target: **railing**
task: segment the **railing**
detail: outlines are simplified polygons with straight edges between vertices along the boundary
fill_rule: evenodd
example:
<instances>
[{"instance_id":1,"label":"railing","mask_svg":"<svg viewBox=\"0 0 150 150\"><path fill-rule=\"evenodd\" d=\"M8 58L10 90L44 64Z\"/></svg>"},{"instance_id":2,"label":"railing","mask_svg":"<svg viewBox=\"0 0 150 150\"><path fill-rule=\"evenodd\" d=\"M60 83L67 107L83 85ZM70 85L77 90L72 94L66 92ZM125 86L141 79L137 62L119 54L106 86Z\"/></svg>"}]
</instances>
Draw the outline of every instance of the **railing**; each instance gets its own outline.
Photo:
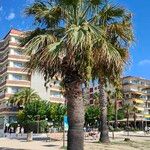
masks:
<instances>
[{"instance_id":1,"label":"railing","mask_svg":"<svg viewBox=\"0 0 150 150\"><path fill-rule=\"evenodd\" d=\"M9 53L8 58L13 59L23 59L28 60L29 56L21 55L14 55L10 54Z\"/></svg>"},{"instance_id":2,"label":"railing","mask_svg":"<svg viewBox=\"0 0 150 150\"><path fill-rule=\"evenodd\" d=\"M29 70L24 68L24 67L19 68L13 67L7 67L7 71L13 72L17 72L28 73Z\"/></svg>"},{"instance_id":3,"label":"railing","mask_svg":"<svg viewBox=\"0 0 150 150\"><path fill-rule=\"evenodd\" d=\"M8 43L6 44L1 48L0 47L0 52L4 51L8 46L10 44Z\"/></svg>"},{"instance_id":4,"label":"railing","mask_svg":"<svg viewBox=\"0 0 150 150\"><path fill-rule=\"evenodd\" d=\"M1 108L0 107L0 112L14 112L18 111L18 107L5 106Z\"/></svg>"},{"instance_id":5,"label":"railing","mask_svg":"<svg viewBox=\"0 0 150 150\"><path fill-rule=\"evenodd\" d=\"M1 95L0 98L1 99L6 98L4 97L8 97L8 98L14 94L12 94L5 93Z\"/></svg>"},{"instance_id":6,"label":"railing","mask_svg":"<svg viewBox=\"0 0 150 150\"><path fill-rule=\"evenodd\" d=\"M4 81L1 83L0 82L0 87L5 85L6 84L6 80Z\"/></svg>"},{"instance_id":7,"label":"railing","mask_svg":"<svg viewBox=\"0 0 150 150\"><path fill-rule=\"evenodd\" d=\"M6 84L10 84L17 85L30 87L30 81L16 80L8 80L4 81L4 82L0 84L0 87L5 85Z\"/></svg>"},{"instance_id":8,"label":"railing","mask_svg":"<svg viewBox=\"0 0 150 150\"><path fill-rule=\"evenodd\" d=\"M50 101L55 102L64 103L65 102L65 98L60 98L52 96L50 96Z\"/></svg>"},{"instance_id":9,"label":"railing","mask_svg":"<svg viewBox=\"0 0 150 150\"><path fill-rule=\"evenodd\" d=\"M4 62L7 58L8 60L8 58L7 54L4 58L0 59L0 63Z\"/></svg>"},{"instance_id":10,"label":"railing","mask_svg":"<svg viewBox=\"0 0 150 150\"><path fill-rule=\"evenodd\" d=\"M3 68L5 69L0 70L0 74L2 74L7 71L7 68Z\"/></svg>"}]
</instances>

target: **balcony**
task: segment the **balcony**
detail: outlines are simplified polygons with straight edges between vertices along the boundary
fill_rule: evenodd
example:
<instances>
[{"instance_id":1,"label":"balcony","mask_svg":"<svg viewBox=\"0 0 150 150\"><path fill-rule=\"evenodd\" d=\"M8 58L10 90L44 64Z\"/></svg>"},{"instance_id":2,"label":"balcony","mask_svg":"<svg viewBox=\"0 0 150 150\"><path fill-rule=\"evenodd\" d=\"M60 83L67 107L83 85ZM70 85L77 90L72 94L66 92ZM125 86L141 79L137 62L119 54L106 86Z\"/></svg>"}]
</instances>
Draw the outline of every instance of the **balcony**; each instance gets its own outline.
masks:
<instances>
[{"instance_id":1,"label":"balcony","mask_svg":"<svg viewBox=\"0 0 150 150\"><path fill-rule=\"evenodd\" d=\"M12 60L16 60L19 61L17 60L24 61L26 62L27 60L28 62L29 56L21 55L15 55L9 54L8 57L8 59Z\"/></svg>"},{"instance_id":2,"label":"balcony","mask_svg":"<svg viewBox=\"0 0 150 150\"><path fill-rule=\"evenodd\" d=\"M50 86L50 91L54 91L61 92L60 86L52 86L51 88Z\"/></svg>"},{"instance_id":3,"label":"balcony","mask_svg":"<svg viewBox=\"0 0 150 150\"><path fill-rule=\"evenodd\" d=\"M30 87L30 81L20 80L7 80L6 84L12 86L17 86L26 87Z\"/></svg>"},{"instance_id":4,"label":"balcony","mask_svg":"<svg viewBox=\"0 0 150 150\"><path fill-rule=\"evenodd\" d=\"M5 85L6 83L6 81L4 81L0 83L0 87Z\"/></svg>"},{"instance_id":5,"label":"balcony","mask_svg":"<svg viewBox=\"0 0 150 150\"><path fill-rule=\"evenodd\" d=\"M143 107L135 106L135 108L139 111L144 111L144 108Z\"/></svg>"},{"instance_id":6,"label":"balcony","mask_svg":"<svg viewBox=\"0 0 150 150\"><path fill-rule=\"evenodd\" d=\"M17 112L18 110L18 108L17 107L5 106L1 106L0 109L0 113L5 112Z\"/></svg>"},{"instance_id":7,"label":"balcony","mask_svg":"<svg viewBox=\"0 0 150 150\"><path fill-rule=\"evenodd\" d=\"M0 75L6 72L7 70L7 68L4 68L0 70Z\"/></svg>"},{"instance_id":8,"label":"balcony","mask_svg":"<svg viewBox=\"0 0 150 150\"><path fill-rule=\"evenodd\" d=\"M132 100L138 104L144 104L144 101L141 99L134 99Z\"/></svg>"},{"instance_id":9,"label":"balcony","mask_svg":"<svg viewBox=\"0 0 150 150\"><path fill-rule=\"evenodd\" d=\"M30 81L22 80L7 80L3 82L0 84L0 87L5 86L3 85L12 86L25 87L30 87Z\"/></svg>"},{"instance_id":10,"label":"balcony","mask_svg":"<svg viewBox=\"0 0 150 150\"><path fill-rule=\"evenodd\" d=\"M52 96L50 96L50 102L59 103L64 103L65 102L65 98L59 98Z\"/></svg>"},{"instance_id":11,"label":"balcony","mask_svg":"<svg viewBox=\"0 0 150 150\"><path fill-rule=\"evenodd\" d=\"M2 47L0 48L0 52L6 51L4 50L8 47L9 43L6 44Z\"/></svg>"},{"instance_id":12,"label":"balcony","mask_svg":"<svg viewBox=\"0 0 150 150\"><path fill-rule=\"evenodd\" d=\"M144 117L146 118L150 118L150 114L145 114Z\"/></svg>"},{"instance_id":13,"label":"balcony","mask_svg":"<svg viewBox=\"0 0 150 150\"><path fill-rule=\"evenodd\" d=\"M12 67L7 67L7 72L14 73L28 74L28 72L29 70L24 68L20 68Z\"/></svg>"},{"instance_id":14,"label":"balcony","mask_svg":"<svg viewBox=\"0 0 150 150\"><path fill-rule=\"evenodd\" d=\"M0 63L4 62L7 58L8 60L8 56L6 56L0 59Z\"/></svg>"},{"instance_id":15,"label":"balcony","mask_svg":"<svg viewBox=\"0 0 150 150\"><path fill-rule=\"evenodd\" d=\"M8 99L10 99L8 98L14 94L9 94L3 93L5 94L0 95L0 99L5 99L3 98Z\"/></svg>"}]
</instances>

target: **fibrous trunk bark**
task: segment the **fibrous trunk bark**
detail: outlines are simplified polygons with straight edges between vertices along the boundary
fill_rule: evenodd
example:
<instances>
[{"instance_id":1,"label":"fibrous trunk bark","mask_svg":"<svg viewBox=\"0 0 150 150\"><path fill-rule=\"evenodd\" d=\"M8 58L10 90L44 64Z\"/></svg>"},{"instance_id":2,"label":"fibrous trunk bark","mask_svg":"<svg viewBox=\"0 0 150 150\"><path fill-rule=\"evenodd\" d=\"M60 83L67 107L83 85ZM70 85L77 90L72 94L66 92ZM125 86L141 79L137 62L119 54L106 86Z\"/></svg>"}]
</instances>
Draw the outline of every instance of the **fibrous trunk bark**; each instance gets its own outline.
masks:
<instances>
[{"instance_id":1,"label":"fibrous trunk bark","mask_svg":"<svg viewBox=\"0 0 150 150\"><path fill-rule=\"evenodd\" d=\"M81 86L81 82L75 79L72 78L74 78L73 75L67 78L68 82L65 90L65 96L67 100L67 111L69 127L68 132L67 149L68 150L83 150L84 148L84 129L83 131L84 125L84 108L82 94Z\"/></svg>"},{"instance_id":2,"label":"fibrous trunk bark","mask_svg":"<svg viewBox=\"0 0 150 150\"><path fill-rule=\"evenodd\" d=\"M119 127L118 126L118 110L117 103L117 99L115 99L115 128Z\"/></svg>"},{"instance_id":3,"label":"fibrous trunk bark","mask_svg":"<svg viewBox=\"0 0 150 150\"><path fill-rule=\"evenodd\" d=\"M129 111L127 109L127 127L129 127Z\"/></svg>"},{"instance_id":4,"label":"fibrous trunk bark","mask_svg":"<svg viewBox=\"0 0 150 150\"><path fill-rule=\"evenodd\" d=\"M100 113L101 111L100 120L100 142L105 143L109 143L109 132L107 122L107 96L105 90L105 85L103 79L100 79Z\"/></svg>"}]
</instances>

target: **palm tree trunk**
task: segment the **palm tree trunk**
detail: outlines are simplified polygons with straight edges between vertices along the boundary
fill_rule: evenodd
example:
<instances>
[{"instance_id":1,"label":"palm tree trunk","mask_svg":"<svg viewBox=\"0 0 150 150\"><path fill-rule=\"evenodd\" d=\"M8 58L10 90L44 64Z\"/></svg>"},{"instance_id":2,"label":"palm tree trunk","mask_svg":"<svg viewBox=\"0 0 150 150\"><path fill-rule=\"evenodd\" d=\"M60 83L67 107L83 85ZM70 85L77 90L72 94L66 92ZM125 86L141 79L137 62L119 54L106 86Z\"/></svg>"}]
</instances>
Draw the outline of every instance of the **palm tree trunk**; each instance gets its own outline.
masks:
<instances>
[{"instance_id":1,"label":"palm tree trunk","mask_svg":"<svg viewBox=\"0 0 150 150\"><path fill-rule=\"evenodd\" d=\"M119 127L118 126L118 112L117 103L117 99L115 99L115 128Z\"/></svg>"},{"instance_id":2,"label":"palm tree trunk","mask_svg":"<svg viewBox=\"0 0 150 150\"><path fill-rule=\"evenodd\" d=\"M100 113L101 111L100 119L101 123L100 121L100 137L99 141L103 143L108 143L109 141L109 132L107 122L107 96L105 90L105 86L103 78L100 78Z\"/></svg>"},{"instance_id":3,"label":"palm tree trunk","mask_svg":"<svg viewBox=\"0 0 150 150\"><path fill-rule=\"evenodd\" d=\"M67 79L70 81L67 84L67 88L65 88L65 96L67 100L67 111L69 127L68 134L67 146L67 150L83 150L84 148L84 129L83 131L84 125L84 108L82 94L81 86L81 82L79 80L79 82L74 79L72 79L73 77L72 75L70 79Z\"/></svg>"},{"instance_id":4,"label":"palm tree trunk","mask_svg":"<svg viewBox=\"0 0 150 150\"><path fill-rule=\"evenodd\" d=\"M129 127L129 111L127 109L127 127Z\"/></svg>"}]
</instances>

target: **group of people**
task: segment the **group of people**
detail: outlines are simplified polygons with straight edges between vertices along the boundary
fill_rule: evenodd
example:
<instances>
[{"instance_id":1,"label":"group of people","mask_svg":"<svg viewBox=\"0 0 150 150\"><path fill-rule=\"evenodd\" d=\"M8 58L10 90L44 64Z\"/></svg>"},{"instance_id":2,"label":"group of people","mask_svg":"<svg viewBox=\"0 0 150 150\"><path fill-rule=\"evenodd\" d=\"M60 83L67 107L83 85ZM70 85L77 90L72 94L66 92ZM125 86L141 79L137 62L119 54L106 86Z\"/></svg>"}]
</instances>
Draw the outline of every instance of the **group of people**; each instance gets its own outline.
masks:
<instances>
[{"instance_id":1,"label":"group of people","mask_svg":"<svg viewBox=\"0 0 150 150\"><path fill-rule=\"evenodd\" d=\"M13 132L14 134L15 132L16 137L18 137L20 133L21 137L24 133L24 127L20 127L19 124L16 129L12 126L8 127L6 127L4 133L5 131L5 137L8 136L8 132L10 137L11 136Z\"/></svg>"},{"instance_id":2,"label":"group of people","mask_svg":"<svg viewBox=\"0 0 150 150\"><path fill-rule=\"evenodd\" d=\"M96 140L98 137L99 132L98 131L94 129L86 128L84 127L85 136L85 140L87 137L92 137L93 140Z\"/></svg>"}]
</instances>

